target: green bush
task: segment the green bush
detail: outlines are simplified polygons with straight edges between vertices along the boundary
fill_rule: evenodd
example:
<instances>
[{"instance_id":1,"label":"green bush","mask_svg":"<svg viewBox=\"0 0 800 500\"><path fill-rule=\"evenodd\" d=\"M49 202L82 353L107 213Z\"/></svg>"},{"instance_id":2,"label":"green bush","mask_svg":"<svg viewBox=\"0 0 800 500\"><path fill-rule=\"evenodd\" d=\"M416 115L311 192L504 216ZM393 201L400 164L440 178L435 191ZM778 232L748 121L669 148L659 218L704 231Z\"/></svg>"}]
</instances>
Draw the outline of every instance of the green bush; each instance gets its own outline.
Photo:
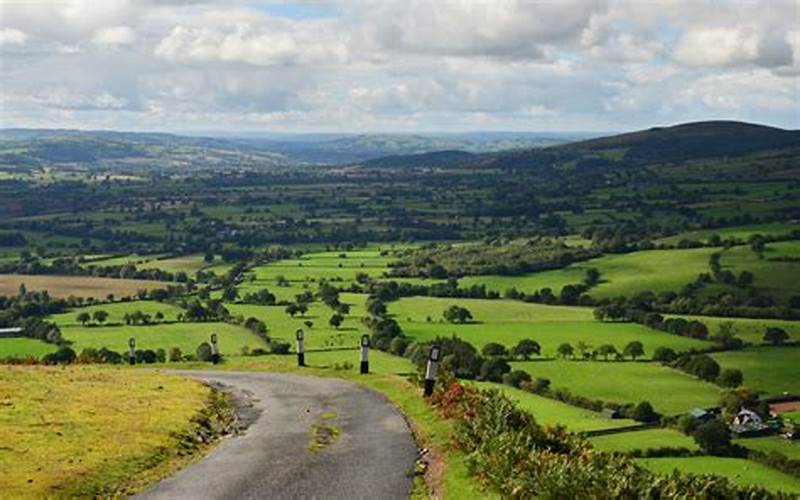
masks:
<instances>
[{"instance_id":1,"label":"green bush","mask_svg":"<svg viewBox=\"0 0 800 500\"><path fill-rule=\"evenodd\" d=\"M269 343L269 349L271 354L286 355L290 353L291 346L290 343L273 341Z\"/></svg>"},{"instance_id":2,"label":"green bush","mask_svg":"<svg viewBox=\"0 0 800 500\"><path fill-rule=\"evenodd\" d=\"M512 386L516 388L520 388L523 383L531 383L531 376L527 372L520 370L515 370L508 373L505 373L502 378L504 384Z\"/></svg>"}]
</instances>

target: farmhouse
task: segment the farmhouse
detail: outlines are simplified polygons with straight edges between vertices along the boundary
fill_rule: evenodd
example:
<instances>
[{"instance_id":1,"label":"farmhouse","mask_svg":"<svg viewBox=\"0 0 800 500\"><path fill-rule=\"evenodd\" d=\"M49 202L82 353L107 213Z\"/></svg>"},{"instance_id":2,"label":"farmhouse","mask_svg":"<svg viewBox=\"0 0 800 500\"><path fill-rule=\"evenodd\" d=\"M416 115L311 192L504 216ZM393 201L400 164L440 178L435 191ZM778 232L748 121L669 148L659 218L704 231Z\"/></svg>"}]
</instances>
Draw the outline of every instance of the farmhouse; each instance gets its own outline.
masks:
<instances>
[{"instance_id":1,"label":"farmhouse","mask_svg":"<svg viewBox=\"0 0 800 500\"><path fill-rule=\"evenodd\" d=\"M765 425L761 417L756 413L747 409L741 409L730 425L732 432L740 436L749 436L761 434L769 430L769 426Z\"/></svg>"}]
</instances>

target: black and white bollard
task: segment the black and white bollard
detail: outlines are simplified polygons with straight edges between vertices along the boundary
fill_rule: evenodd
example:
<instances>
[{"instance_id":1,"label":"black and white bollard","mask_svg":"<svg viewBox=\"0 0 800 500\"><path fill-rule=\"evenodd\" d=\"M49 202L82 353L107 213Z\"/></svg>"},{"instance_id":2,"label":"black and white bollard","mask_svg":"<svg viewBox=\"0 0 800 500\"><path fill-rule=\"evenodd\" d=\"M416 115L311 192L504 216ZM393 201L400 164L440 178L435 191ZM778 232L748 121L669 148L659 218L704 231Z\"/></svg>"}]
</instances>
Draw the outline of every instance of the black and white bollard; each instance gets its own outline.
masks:
<instances>
[{"instance_id":1,"label":"black and white bollard","mask_svg":"<svg viewBox=\"0 0 800 500\"><path fill-rule=\"evenodd\" d=\"M361 336L360 365L360 374L369 374L369 363L368 359L369 343L369 336L365 334Z\"/></svg>"},{"instance_id":2,"label":"black and white bollard","mask_svg":"<svg viewBox=\"0 0 800 500\"><path fill-rule=\"evenodd\" d=\"M437 374L440 355L440 347L437 345L432 345L430 351L425 376L424 395L427 397L431 396L433 391L435 380Z\"/></svg>"},{"instance_id":3,"label":"black and white bollard","mask_svg":"<svg viewBox=\"0 0 800 500\"><path fill-rule=\"evenodd\" d=\"M217 334L213 331L210 336L211 348L211 353L212 363L216 365L219 363L220 359L217 342Z\"/></svg>"},{"instance_id":4,"label":"black and white bollard","mask_svg":"<svg viewBox=\"0 0 800 500\"><path fill-rule=\"evenodd\" d=\"M298 329L296 332L296 346L298 361L298 366L302 367L305 366L304 347L303 339L304 333L302 329Z\"/></svg>"},{"instance_id":5,"label":"black and white bollard","mask_svg":"<svg viewBox=\"0 0 800 500\"><path fill-rule=\"evenodd\" d=\"M129 340L129 364L131 365L135 365L136 363L136 359L135 348L136 344L135 339L134 337L130 337Z\"/></svg>"}]
</instances>

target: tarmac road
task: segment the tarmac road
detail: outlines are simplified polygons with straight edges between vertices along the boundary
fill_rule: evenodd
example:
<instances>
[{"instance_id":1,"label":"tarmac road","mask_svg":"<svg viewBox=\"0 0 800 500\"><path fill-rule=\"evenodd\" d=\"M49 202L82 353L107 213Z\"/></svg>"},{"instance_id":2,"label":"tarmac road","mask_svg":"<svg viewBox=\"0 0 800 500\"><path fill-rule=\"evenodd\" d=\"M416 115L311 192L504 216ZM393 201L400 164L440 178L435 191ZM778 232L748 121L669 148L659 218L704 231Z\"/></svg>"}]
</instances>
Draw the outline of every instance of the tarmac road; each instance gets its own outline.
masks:
<instances>
[{"instance_id":1,"label":"tarmac road","mask_svg":"<svg viewBox=\"0 0 800 500\"><path fill-rule=\"evenodd\" d=\"M408 499L412 484L412 472L417 453L417 448L405 420L383 396L352 383L339 380L285 374L206 371L181 371L180 374L210 382L217 382L243 392L253 401L253 406L245 411L244 419L254 420L243 434L225 439L207 457L147 490L135 498L148 499L397 499ZM321 423L339 429L339 437L318 452L310 451L312 425Z\"/></svg>"}]
</instances>

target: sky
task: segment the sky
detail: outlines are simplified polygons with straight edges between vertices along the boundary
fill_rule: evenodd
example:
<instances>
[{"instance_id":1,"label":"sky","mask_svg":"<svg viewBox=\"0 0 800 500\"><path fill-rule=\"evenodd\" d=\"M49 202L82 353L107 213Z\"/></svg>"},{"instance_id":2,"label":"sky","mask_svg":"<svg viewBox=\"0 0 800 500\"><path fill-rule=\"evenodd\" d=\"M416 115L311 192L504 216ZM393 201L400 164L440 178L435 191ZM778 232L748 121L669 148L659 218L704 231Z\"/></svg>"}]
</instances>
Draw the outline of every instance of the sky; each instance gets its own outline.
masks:
<instances>
[{"instance_id":1,"label":"sky","mask_svg":"<svg viewBox=\"0 0 800 500\"><path fill-rule=\"evenodd\" d=\"M0 127L72 128L186 132L214 130L227 132L451 132L485 130L542 131L623 131L707 119L741 120L800 129L800 0L731 1L721 0L570 0L524 1L509 0L433 1L411 0L296 2L169 0L0 0Z\"/></svg>"}]
</instances>

